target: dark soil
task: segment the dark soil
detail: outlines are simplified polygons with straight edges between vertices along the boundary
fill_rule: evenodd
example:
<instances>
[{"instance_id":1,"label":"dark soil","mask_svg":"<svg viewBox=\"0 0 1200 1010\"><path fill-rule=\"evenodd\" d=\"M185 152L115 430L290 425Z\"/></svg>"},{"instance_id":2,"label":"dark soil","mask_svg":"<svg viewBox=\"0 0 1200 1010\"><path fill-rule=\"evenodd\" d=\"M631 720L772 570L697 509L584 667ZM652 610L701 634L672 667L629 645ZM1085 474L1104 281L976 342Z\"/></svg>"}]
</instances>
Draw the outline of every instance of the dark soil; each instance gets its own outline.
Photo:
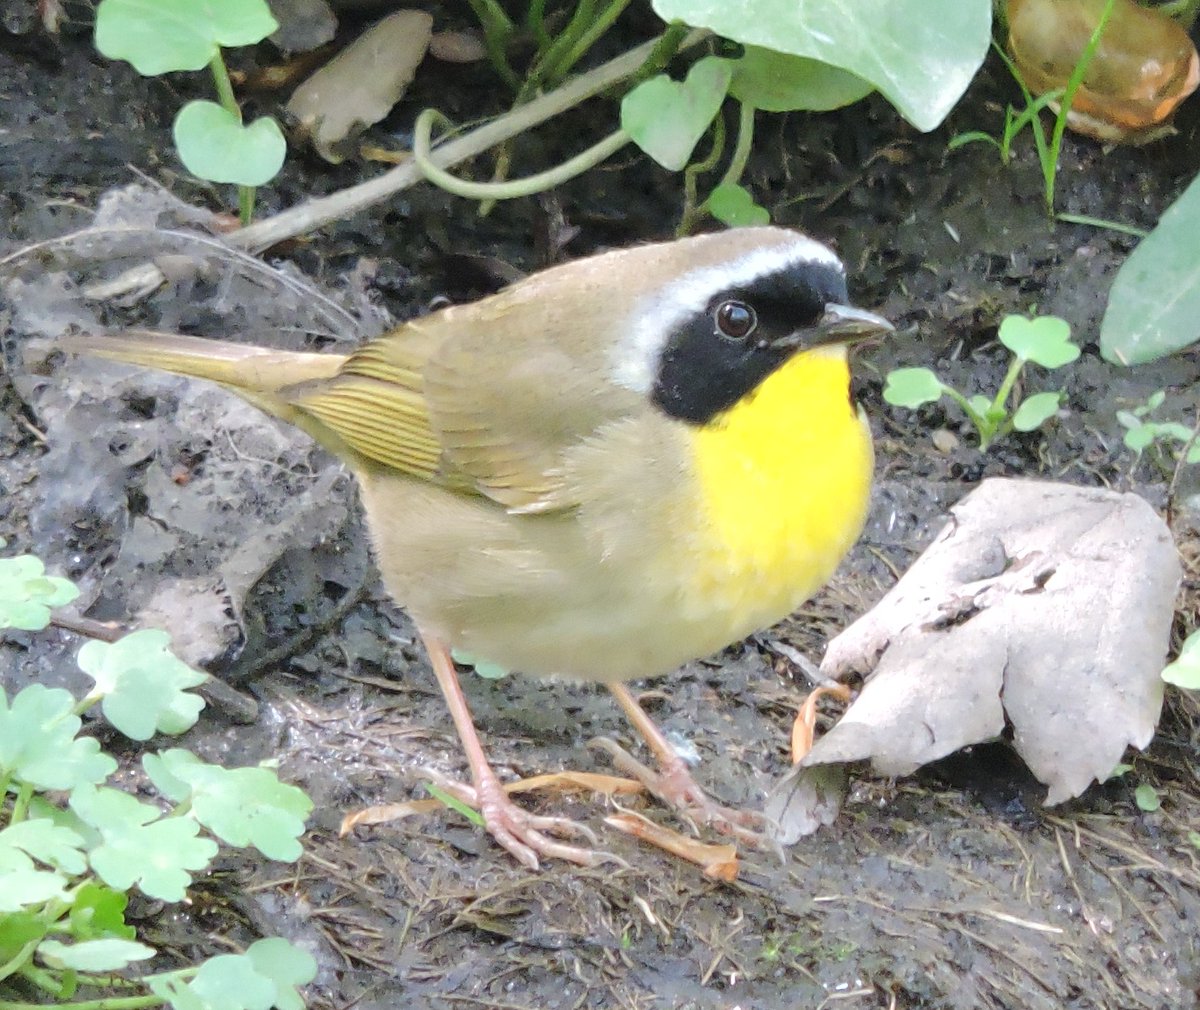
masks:
<instances>
[{"instance_id":1,"label":"dark soil","mask_svg":"<svg viewBox=\"0 0 1200 1010\"><path fill-rule=\"evenodd\" d=\"M462 775L462 756L411 624L387 602L369 558L352 481L310 441L202 384L32 353L28 340L73 326L145 325L301 347L355 340L423 309L435 295L471 296L495 283L489 256L531 271L546 263L565 226L576 230L565 255L672 233L680 181L629 153L546 198L499 205L489 214L427 186L268 253L271 274L202 239L188 213L148 188L95 214L108 191L148 178L190 205L226 210L233 194L188 179L172 155L168 125L180 103L208 86L199 76L147 81L96 56L84 31L52 37L1 33L0 256L45 243L4 265L7 378L0 393L0 530L12 551L34 553L81 584L80 613L97 620L160 622L227 684L182 744L226 764L278 757L283 777L306 788L318 805L297 867L233 858L197 885L186 913L168 919L147 902L135 908L154 943L185 958L219 953L263 935L285 935L312 950L321 964L310 1007L696 1008L775 1007L1188 1008L1200 1002L1200 854L1187 835L1200 827L1195 702L1171 694L1157 740L1129 774L1054 810L1003 746L980 747L899 783L858 772L838 822L789 850L786 861L745 852L740 882L728 886L603 828L603 800L586 796L532 800L541 809L589 821L631 868L587 870L552 862L531 873L455 814L408 820L338 838L343 813L422 795L423 767ZM1041 203L1040 174L1026 137L1008 167L981 144L947 154L947 139L964 130L996 127L1013 89L991 63L941 130L920 136L875 98L832 116L761 116L750 183L779 221L834 243L850 266L855 300L889 315L901 332L860 364L858 389L877 433L878 480L869 528L830 588L784 625L655 684L654 715L699 749L697 777L725 801L756 806L787 767L786 738L805 684L771 643L783 640L816 660L826 641L878 598L926 544L951 506L985 476L1019 474L1135 489L1163 508L1170 472L1125 451L1114 415L1165 387L1163 416L1188 417L1200 365L1192 353L1129 372L1103 363L1094 348L1107 290L1134 241L1114 232L1050 222ZM1086 353L1054 377L1032 370L1030 389L1065 383L1069 411L1043 431L1006 440L985 456L954 409L893 410L880 401L881 378L895 365L930 364L967 392L993 390L1007 363L994 333L1005 313L1035 310L1068 318ZM636 746L608 695L587 685L468 677L466 690L496 765L505 776L602 765L585 742L602 735ZM1059 209L1149 228L1196 171L1200 102L1187 104L1169 141L1113 152L1068 135L1059 172ZM372 141L401 147L415 109L434 103L463 121L500 109L502 97L485 69L430 67ZM54 629L0 645L0 681L10 692L35 679L79 687L76 634ZM380 171L352 160L336 168L296 152L280 180L259 194L262 216ZM516 149L516 172L535 170L609 128L611 108L596 104ZM173 282L134 305L93 305L80 287L151 256L172 268ZM1180 534L1190 585L1180 609L1195 624L1198 551ZM1163 808L1140 813L1131 794L1139 781L1159 786ZM112 738L135 784L141 749ZM98 221L108 230L84 240L52 241Z\"/></svg>"}]
</instances>

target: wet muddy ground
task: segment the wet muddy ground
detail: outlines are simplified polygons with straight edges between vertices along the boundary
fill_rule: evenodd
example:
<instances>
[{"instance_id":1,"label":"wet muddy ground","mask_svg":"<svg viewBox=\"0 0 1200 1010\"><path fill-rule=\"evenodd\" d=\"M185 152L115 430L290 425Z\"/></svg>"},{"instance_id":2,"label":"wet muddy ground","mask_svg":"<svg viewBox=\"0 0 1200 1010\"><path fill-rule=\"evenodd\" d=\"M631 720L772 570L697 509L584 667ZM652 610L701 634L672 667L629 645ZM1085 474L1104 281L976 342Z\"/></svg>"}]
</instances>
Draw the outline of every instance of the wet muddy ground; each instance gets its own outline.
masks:
<instances>
[{"instance_id":1,"label":"wet muddy ground","mask_svg":"<svg viewBox=\"0 0 1200 1010\"><path fill-rule=\"evenodd\" d=\"M282 934L312 949L321 964L310 1007L685 1008L783 1007L1184 1008L1200 1003L1200 856L1187 835L1200 827L1196 702L1170 693L1158 737L1130 774L1053 810L1003 745L979 747L899 782L858 771L838 821L777 858L746 852L738 884L724 884L603 828L604 801L584 795L532 802L592 824L630 869L524 868L454 813L337 836L344 812L422 795L423 767L462 773L460 750L409 621L387 601L367 553L353 484L321 450L211 387L89 363L29 367L30 336L76 326L136 324L300 345L352 341L423 309L434 296L476 294L494 280L478 253L536 270L561 218L578 230L567 254L671 233L679 181L627 153L551 198L504 204L482 219L473 206L426 187L267 254L283 274L265 274L194 238L147 230L187 225L187 214L150 190L105 208L100 220L141 229L84 242L52 242L7 266L6 371L0 420L0 535L82 585L81 611L98 620L160 622L239 694L219 695L184 742L208 759L240 764L278 756L283 777L308 789L317 806L298 866L231 857L198 886L180 914L143 901L132 909L155 944L186 959ZM1101 362L1094 347L1106 290L1134 240L1113 232L1049 222L1041 206L1040 175L1027 141L1007 168L982 145L947 154L946 140L964 129L997 128L1011 86L992 63L942 129L919 136L876 99L836 115L769 117L748 180L779 220L835 244L851 268L853 296L896 321L900 334L860 362L858 386L878 438L877 486L868 530L829 588L782 626L644 687L656 718L699 750L697 777L726 802L756 805L787 767L786 736L806 685L776 642L817 659L828 639L881 596L937 530L947 509L985 476L1022 474L1137 490L1161 508L1171 474L1125 451L1114 415L1165 387L1167 417L1194 410L1195 354L1126 372ZM106 191L148 178L189 204L225 208L230 192L189 181L170 154L167 123L205 81L147 81L92 54L86 34L61 37L0 36L0 256L90 226ZM994 388L1006 364L994 335L1003 314L1034 309L1067 317L1086 353L1064 372L1069 410L1045 431L1012 438L981 456L959 414L934 406L913 414L882 405L882 377L897 364L929 364L970 392ZM637 748L608 695L588 685L467 678L467 692L497 768L511 777L564 768L605 769L586 741L605 735ZM1200 104L1181 114L1178 137L1133 151L1067 138L1059 184L1061 209L1149 228L1195 172ZM374 139L399 144L415 108L435 103L464 118L495 107L486 72L433 69ZM34 679L75 685L74 634L11 635L0 649L0 681L11 691ZM135 306L95 306L79 286L162 252L202 265ZM300 153L259 200L262 215L376 172L374 166L329 166ZM527 168L580 146L607 113L599 108L521 152ZM1181 607L1194 626L1198 576L1186 508L1176 525L1190 576ZM1132 801L1137 782L1159 786L1163 809L1143 814ZM133 786L142 749L112 736Z\"/></svg>"}]
</instances>

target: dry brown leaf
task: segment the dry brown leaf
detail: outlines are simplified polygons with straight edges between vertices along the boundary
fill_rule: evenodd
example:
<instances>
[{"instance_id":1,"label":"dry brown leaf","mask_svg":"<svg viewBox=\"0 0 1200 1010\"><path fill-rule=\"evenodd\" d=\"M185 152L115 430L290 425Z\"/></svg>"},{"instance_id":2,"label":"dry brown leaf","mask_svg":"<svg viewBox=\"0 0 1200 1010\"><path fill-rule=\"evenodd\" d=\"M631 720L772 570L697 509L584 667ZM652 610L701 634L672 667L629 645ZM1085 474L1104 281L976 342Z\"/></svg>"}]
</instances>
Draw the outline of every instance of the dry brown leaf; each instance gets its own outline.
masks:
<instances>
[{"instance_id":1,"label":"dry brown leaf","mask_svg":"<svg viewBox=\"0 0 1200 1010\"><path fill-rule=\"evenodd\" d=\"M328 161L339 164L347 155L345 141L386 116L402 96L426 53L432 33L432 17L423 11L405 10L391 15L378 22L298 87L288 102L287 110L309 135L315 148Z\"/></svg>"},{"instance_id":2,"label":"dry brown leaf","mask_svg":"<svg viewBox=\"0 0 1200 1010\"><path fill-rule=\"evenodd\" d=\"M1049 805L1083 793L1092 781L1106 779L1131 744L1142 749L1151 740L1161 707L1163 685L1159 675L1165 656L1181 566L1169 530L1151 507L1136 495L1038 481L988 479L951 511L954 518L879 605L831 643L821 667L826 676L869 675L857 701L803 761L806 766L869 759L880 774L901 775L965 746L998 737L1010 723L1014 747L1048 790Z\"/></svg>"},{"instance_id":3,"label":"dry brown leaf","mask_svg":"<svg viewBox=\"0 0 1200 1010\"><path fill-rule=\"evenodd\" d=\"M700 866L705 875L713 879L729 882L736 880L738 872L737 846L730 844L716 845L702 842L664 827L636 814L626 813L605 817L605 823L625 833L645 841L667 852Z\"/></svg>"},{"instance_id":4,"label":"dry brown leaf","mask_svg":"<svg viewBox=\"0 0 1200 1010\"><path fill-rule=\"evenodd\" d=\"M547 789L561 791L578 790L597 792L609 797L634 795L644 791L644 785L635 780L605 774L569 770L525 778L505 784L504 789L509 795ZM432 814L446 808L439 799L421 799L394 804L375 805L346 815L340 824L339 835L343 836L358 826L393 822L412 816Z\"/></svg>"}]
</instances>

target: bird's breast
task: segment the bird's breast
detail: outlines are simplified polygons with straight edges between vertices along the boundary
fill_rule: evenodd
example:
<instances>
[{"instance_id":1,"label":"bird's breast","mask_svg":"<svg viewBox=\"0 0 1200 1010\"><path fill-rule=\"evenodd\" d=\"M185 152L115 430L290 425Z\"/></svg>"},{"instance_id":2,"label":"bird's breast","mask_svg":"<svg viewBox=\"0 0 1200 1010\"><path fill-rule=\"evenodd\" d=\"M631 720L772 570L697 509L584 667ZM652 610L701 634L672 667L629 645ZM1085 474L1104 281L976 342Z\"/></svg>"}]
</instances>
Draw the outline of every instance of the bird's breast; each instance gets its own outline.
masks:
<instances>
[{"instance_id":1,"label":"bird's breast","mask_svg":"<svg viewBox=\"0 0 1200 1010\"><path fill-rule=\"evenodd\" d=\"M693 463L698 502L691 544L691 579L684 596L686 607L724 614L733 638L780 620L825 584L862 529L868 504L873 458L869 427L849 397L849 371L843 348L829 348L796 355L763 382L756 391L693 434Z\"/></svg>"}]
</instances>

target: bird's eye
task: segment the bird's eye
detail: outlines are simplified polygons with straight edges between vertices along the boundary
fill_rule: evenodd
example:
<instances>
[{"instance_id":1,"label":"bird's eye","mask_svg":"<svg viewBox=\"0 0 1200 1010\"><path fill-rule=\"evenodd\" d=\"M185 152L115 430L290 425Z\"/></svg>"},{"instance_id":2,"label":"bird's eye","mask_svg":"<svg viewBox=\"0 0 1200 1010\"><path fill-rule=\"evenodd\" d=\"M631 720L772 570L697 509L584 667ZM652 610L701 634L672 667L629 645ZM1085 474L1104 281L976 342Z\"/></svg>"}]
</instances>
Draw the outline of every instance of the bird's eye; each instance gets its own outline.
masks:
<instances>
[{"instance_id":1,"label":"bird's eye","mask_svg":"<svg viewBox=\"0 0 1200 1010\"><path fill-rule=\"evenodd\" d=\"M736 300L725 300L718 304L714 311L714 320L719 333L729 339L743 340L753 332L757 324L757 318L753 309L744 302Z\"/></svg>"}]
</instances>

